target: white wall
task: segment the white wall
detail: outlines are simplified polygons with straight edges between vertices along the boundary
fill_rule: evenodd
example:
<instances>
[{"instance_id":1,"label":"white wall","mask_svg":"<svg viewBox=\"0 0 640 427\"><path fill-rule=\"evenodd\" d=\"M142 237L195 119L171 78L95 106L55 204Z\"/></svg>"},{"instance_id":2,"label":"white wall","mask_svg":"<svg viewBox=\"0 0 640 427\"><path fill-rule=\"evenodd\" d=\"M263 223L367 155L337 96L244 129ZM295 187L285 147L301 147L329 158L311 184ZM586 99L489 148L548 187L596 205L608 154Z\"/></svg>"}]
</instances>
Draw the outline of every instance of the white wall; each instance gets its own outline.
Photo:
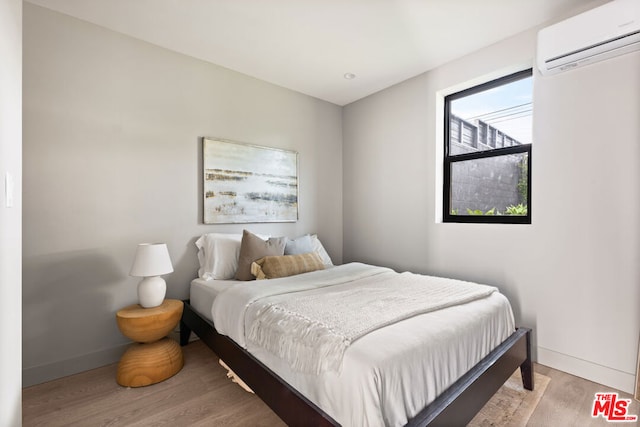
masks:
<instances>
[{"instance_id":1,"label":"white wall","mask_svg":"<svg viewBox=\"0 0 640 427\"><path fill-rule=\"evenodd\" d=\"M336 263L342 260L342 123L340 107L103 29L94 25L26 3L24 7L24 355L24 380L26 385L116 361L128 340L117 331L115 311L136 301L137 279L128 276L136 245L145 241L167 242L176 272L166 276L168 298L188 298L189 281L197 275L195 239L205 232L241 232L243 225L202 225L201 147L199 138L205 135L299 151L300 219L295 223L245 225L256 232L293 236L316 231Z\"/></svg>"},{"instance_id":2,"label":"white wall","mask_svg":"<svg viewBox=\"0 0 640 427\"><path fill-rule=\"evenodd\" d=\"M22 418L21 405L22 388L21 371L21 304L21 261L22 199L21 195L22 179L22 0L1 0L0 5L0 73L0 323L2 330L0 337L0 426L20 426ZM13 207L9 207L5 195L5 174L10 174L14 181L14 194Z\"/></svg>"},{"instance_id":3,"label":"white wall","mask_svg":"<svg viewBox=\"0 0 640 427\"><path fill-rule=\"evenodd\" d=\"M629 392L633 390L640 322L640 228L637 218L640 207L640 120L640 52L545 79L534 73L534 138L532 173L532 225L441 224L443 95L533 65L536 31L528 31L431 71L343 108L344 218L344 258L439 275L495 284L511 299L518 324L534 328L539 362Z\"/></svg>"}]
</instances>

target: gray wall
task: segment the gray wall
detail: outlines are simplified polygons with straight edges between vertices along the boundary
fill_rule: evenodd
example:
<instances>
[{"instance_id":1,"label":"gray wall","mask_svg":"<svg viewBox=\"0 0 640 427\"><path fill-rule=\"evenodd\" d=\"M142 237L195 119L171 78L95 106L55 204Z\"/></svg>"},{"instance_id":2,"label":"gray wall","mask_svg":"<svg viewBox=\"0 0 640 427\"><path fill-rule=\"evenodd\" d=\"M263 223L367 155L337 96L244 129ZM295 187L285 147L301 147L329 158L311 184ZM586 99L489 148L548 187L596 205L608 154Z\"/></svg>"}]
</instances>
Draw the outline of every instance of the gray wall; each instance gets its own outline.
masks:
<instances>
[{"instance_id":1,"label":"gray wall","mask_svg":"<svg viewBox=\"0 0 640 427\"><path fill-rule=\"evenodd\" d=\"M21 407L22 386L21 373L21 305L21 275L22 189L22 94L22 0L17 0L0 1L0 73L0 263L0 322L2 329L0 336L0 426L12 427L21 425L22 416ZM15 181L13 207L9 207L5 195L5 177L8 172Z\"/></svg>"},{"instance_id":2,"label":"gray wall","mask_svg":"<svg viewBox=\"0 0 640 427\"><path fill-rule=\"evenodd\" d=\"M534 327L539 362L629 392L633 390L640 325L640 227L636 216L640 209L640 143L640 56L638 52L547 78L534 73L534 137L532 159L532 225L464 224L442 223L443 96L533 65L536 31L528 31L344 107L344 261L361 261L497 285L511 299L518 325Z\"/></svg>"},{"instance_id":3,"label":"gray wall","mask_svg":"<svg viewBox=\"0 0 640 427\"><path fill-rule=\"evenodd\" d=\"M167 242L175 272L166 276L168 298L188 298L189 281L197 275L195 239L205 232L241 232L243 225L202 225L201 137L210 136L299 151L300 219L295 223L246 225L255 232L293 236L316 231L336 263L342 260L342 127L340 107L136 40L25 2L24 9L24 323L24 382L30 384L116 361L128 340L117 331L114 312L136 301L137 278L128 276L136 245L141 242Z\"/></svg>"}]
</instances>

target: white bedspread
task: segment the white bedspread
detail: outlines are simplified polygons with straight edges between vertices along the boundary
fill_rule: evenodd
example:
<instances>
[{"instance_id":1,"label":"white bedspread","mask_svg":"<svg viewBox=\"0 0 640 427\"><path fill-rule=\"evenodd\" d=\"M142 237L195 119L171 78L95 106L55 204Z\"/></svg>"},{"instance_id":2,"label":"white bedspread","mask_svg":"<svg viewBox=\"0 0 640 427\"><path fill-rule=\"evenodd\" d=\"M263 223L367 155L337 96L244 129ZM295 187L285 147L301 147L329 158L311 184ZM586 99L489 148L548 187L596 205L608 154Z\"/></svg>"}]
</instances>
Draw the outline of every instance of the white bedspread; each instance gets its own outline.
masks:
<instances>
[{"instance_id":1,"label":"white bedspread","mask_svg":"<svg viewBox=\"0 0 640 427\"><path fill-rule=\"evenodd\" d=\"M247 349L266 365L344 426L396 426L403 425L512 333L515 328L510 305L504 296L496 292L482 299L412 317L373 331L357 340L345 351L341 372L328 371L319 375L294 372L286 362L263 348L247 341L245 337L259 310L264 307L272 296L329 286L366 277L390 273L389 269L353 263L325 270L261 282L242 282L219 294L212 307L212 317L217 330Z\"/></svg>"},{"instance_id":2,"label":"white bedspread","mask_svg":"<svg viewBox=\"0 0 640 427\"><path fill-rule=\"evenodd\" d=\"M318 374L328 370L340 371L345 350L356 340L375 330L410 317L483 298L496 291L495 287L460 281L410 273L398 273L389 271L373 276L308 291L273 296L263 300L266 304L259 312L249 331L248 340L286 360L295 371Z\"/></svg>"}]
</instances>

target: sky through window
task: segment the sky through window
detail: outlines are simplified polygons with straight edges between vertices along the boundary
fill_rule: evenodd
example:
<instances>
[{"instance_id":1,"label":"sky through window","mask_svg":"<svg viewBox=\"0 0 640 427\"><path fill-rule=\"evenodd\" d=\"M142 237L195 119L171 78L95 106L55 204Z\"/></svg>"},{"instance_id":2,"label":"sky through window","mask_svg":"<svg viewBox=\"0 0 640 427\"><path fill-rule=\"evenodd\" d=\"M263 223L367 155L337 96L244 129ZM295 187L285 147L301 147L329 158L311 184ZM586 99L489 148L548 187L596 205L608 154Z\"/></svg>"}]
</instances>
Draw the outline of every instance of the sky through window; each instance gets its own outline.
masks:
<instances>
[{"instance_id":1,"label":"sky through window","mask_svg":"<svg viewBox=\"0 0 640 427\"><path fill-rule=\"evenodd\" d=\"M532 140L532 88L533 80L531 76L520 80L461 98L451 101L451 113L474 124L475 120L480 120L496 128L515 139L524 144L530 144Z\"/></svg>"}]
</instances>

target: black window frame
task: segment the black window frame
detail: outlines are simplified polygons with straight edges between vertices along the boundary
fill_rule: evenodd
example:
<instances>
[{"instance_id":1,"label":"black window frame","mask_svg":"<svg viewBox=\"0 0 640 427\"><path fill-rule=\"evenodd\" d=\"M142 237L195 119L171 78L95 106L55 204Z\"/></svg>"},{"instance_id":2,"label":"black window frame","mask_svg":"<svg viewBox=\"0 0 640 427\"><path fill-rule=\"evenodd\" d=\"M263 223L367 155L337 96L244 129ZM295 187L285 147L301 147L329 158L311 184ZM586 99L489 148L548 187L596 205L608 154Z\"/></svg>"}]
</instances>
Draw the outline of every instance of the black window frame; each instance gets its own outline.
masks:
<instances>
[{"instance_id":1,"label":"black window frame","mask_svg":"<svg viewBox=\"0 0 640 427\"><path fill-rule=\"evenodd\" d=\"M531 201L532 179L532 143L515 146L498 148L470 153L450 155L450 129L451 101L481 92L529 77L533 75L532 67L530 68L451 94L444 98L444 156L443 203L443 223L485 223L508 224L531 224L532 212ZM527 153L527 178L528 182L527 189L527 215L469 215L461 214L455 215L451 214L451 169L453 164L462 161L474 160L523 153Z\"/></svg>"}]
</instances>

